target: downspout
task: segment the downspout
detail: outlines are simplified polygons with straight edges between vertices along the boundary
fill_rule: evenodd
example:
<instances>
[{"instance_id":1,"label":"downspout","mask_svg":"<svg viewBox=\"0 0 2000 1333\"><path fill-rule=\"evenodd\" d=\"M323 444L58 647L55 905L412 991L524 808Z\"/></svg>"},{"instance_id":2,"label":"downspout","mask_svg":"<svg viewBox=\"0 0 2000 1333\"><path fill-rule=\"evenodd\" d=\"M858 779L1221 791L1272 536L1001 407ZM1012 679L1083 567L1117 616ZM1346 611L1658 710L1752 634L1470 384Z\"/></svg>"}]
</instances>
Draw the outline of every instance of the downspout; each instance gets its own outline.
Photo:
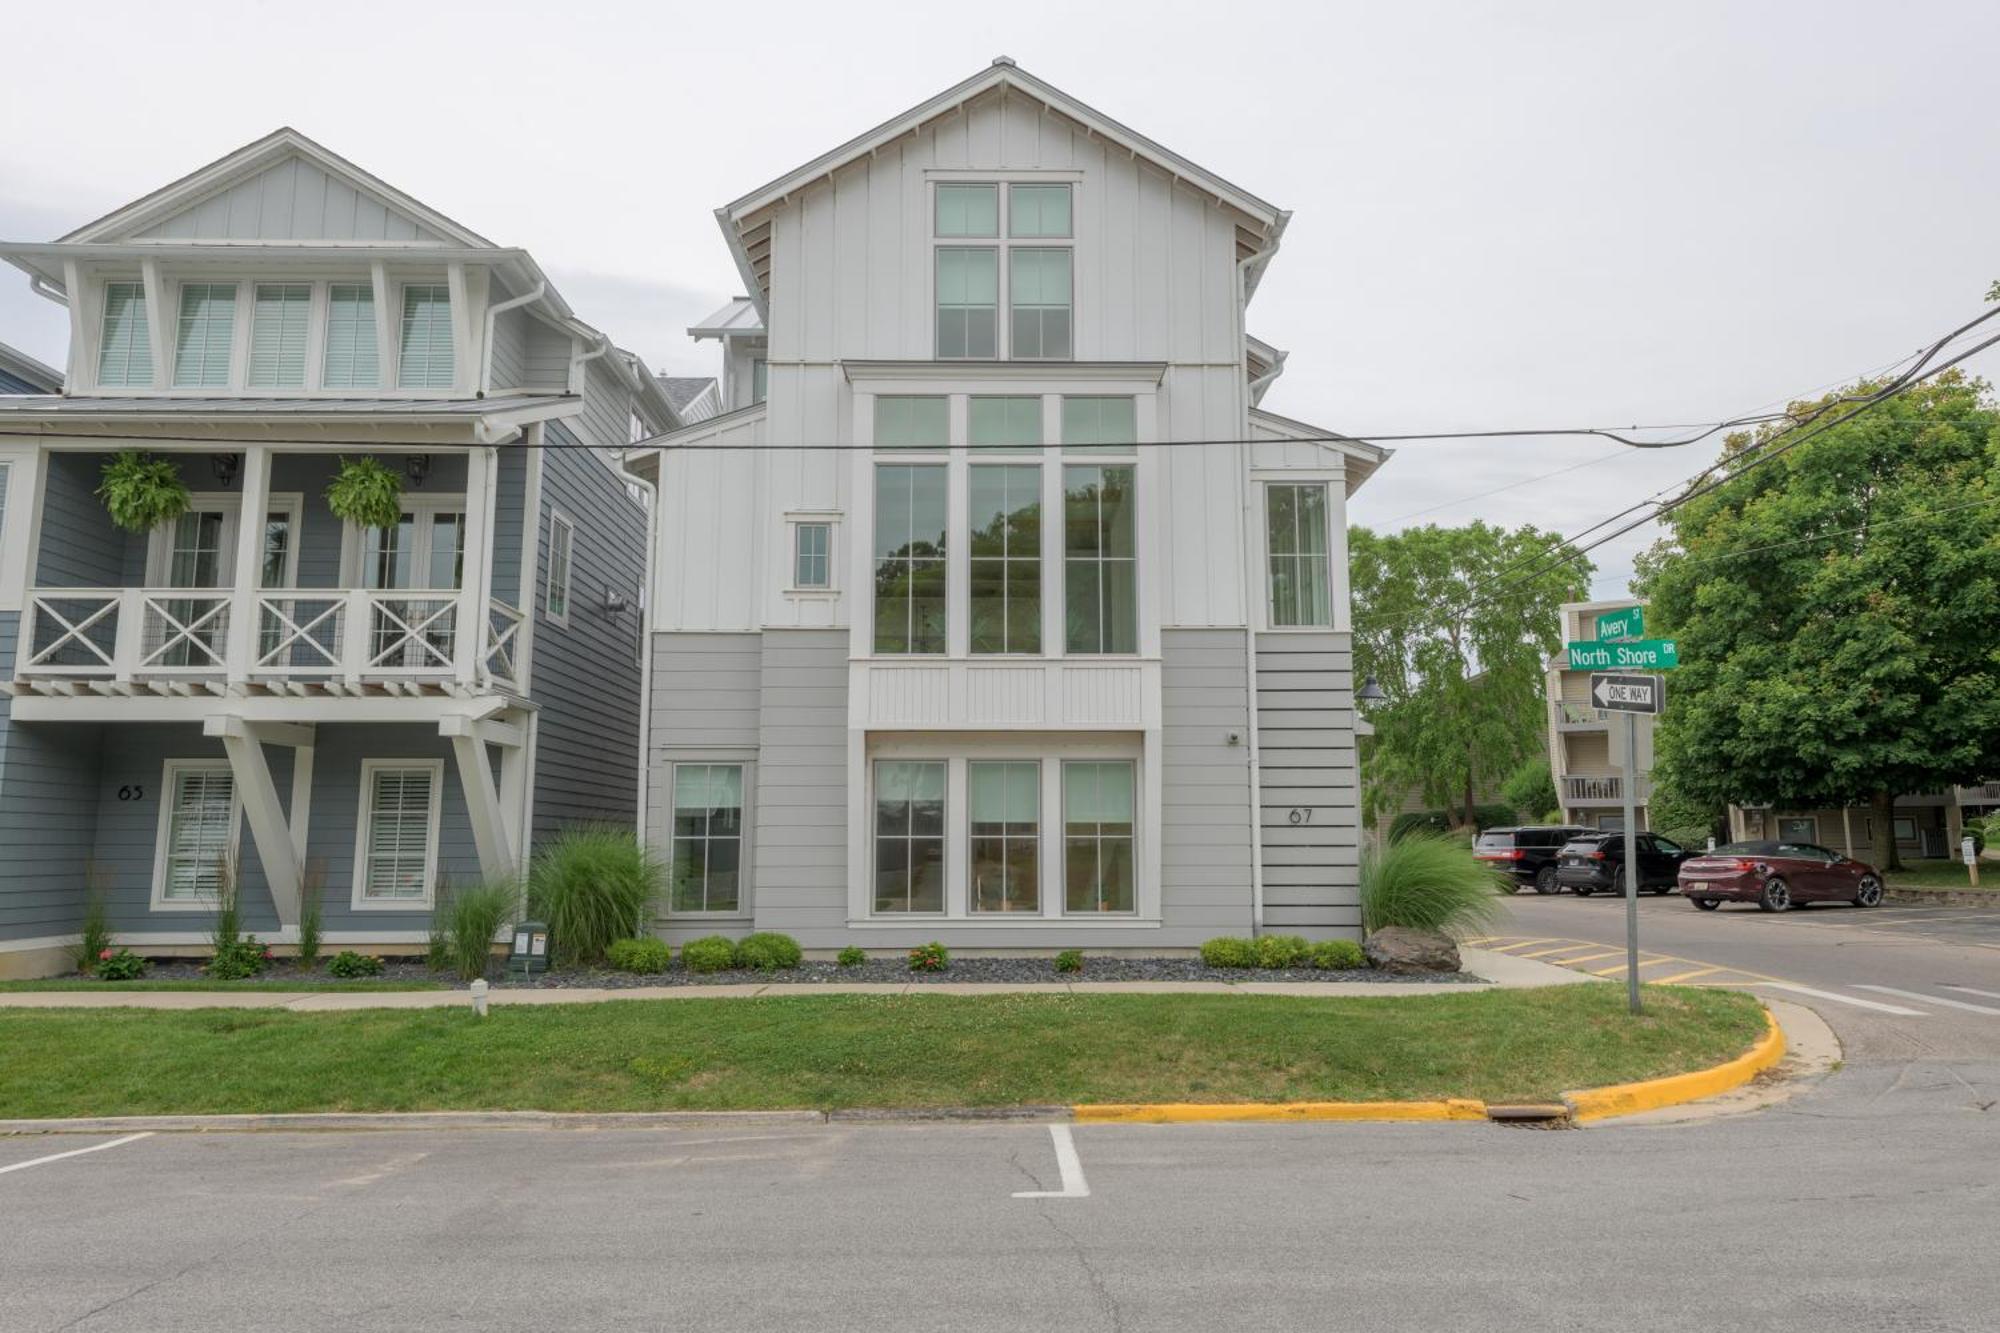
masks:
<instances>
[{"instance_id":1,"label":"downspout","mask_svg":"<svg viewBox=\"0 0 2000 1333\"><path fill-rule=\"evenodd\" d=\"M485 313L481 368L476 392L478 397L486 397L491 387L491 381L494 335L499 315L541 299L546 292L546 281L538 284L531 292L496 305L489 305Z\"/></svg>"},{"instance_id":2,"label":"downspout","mask_svg":"<svg viewBox=\"0 0 2000 1333\"><path fill-rule=\"evenodd\" d=\"M1241 480L1242 559L1245 599L1246 734L1248 782L1252 925L1252 935L1262 934L1265 914L1262 845L1261 767L1256 682L1257 663L1254 608L1260 592L1251 537L1255 530L1254 497L1250 451L1254 446L1245 444ZM1247 303L1250 295L1249 278L1252 266L1268 260L1277 251L1279 234L1274 232L1267 246L1238 262L1239 290L1237 344L1244 347L1247 336ZM1242 419L1248 436L1249 396L1245 393Z\"/></svg>"},{"instance_id":3,"label":"downspout","mask_svg":"<svg viewBox=\"0 0 2000 1333\"><path fill-rule=\"evenodd\" d=\"M583 394L586 387L586 373L584 368L587 363L604 356L611 350L613 344L609 336L600 336L598 344L594 350L572 356L570 374L570 394Z\"/></svg>"},{"instance_id":4,"label":"downspout","mask_svg":"<svg viewBox=\"0 0 2000 1333\"><path fill-rule=\"evenodd\" d=\"M51 284L41 274L33 274L30 279L30 287L32 293L50 300L66 308L71 305L66 293Z\"/></svg>"}]
</instances>

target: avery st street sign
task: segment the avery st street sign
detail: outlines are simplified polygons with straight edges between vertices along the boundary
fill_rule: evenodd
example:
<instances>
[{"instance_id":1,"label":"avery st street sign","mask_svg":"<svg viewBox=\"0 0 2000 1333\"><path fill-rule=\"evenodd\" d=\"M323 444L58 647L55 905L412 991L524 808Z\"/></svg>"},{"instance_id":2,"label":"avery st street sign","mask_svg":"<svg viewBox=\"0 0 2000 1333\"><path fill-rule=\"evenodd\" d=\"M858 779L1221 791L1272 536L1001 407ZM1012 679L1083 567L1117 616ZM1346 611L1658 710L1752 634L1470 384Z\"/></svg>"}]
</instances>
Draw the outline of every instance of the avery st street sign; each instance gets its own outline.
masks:
<instances>
[{"instance_id":1,"label":"avery st street sign","mask_svg":"<svg viewBox=\"0 0 2000 1333\"><path fill-rule=\"evenodd\" d=\"M1662 670L1677 667L1677 641L1669 639L1626 642L1570 641L1568 645L1569 669L1590 671L1621 670Z\"/></svg>"},{"instance_id":2,"label":"avery st street sign","mask_svg":"<svg viewBox=\"0 0 2000 1333\"><path fill-rule=\"evenodd\" d=\"M1594 622L1595 638L1601 642L1627 642L1641 639L1644 633L1644 615L1642 607L1633 606L1597 615Z\"/></svg>"},{"instance_id":3,"label":"avery st street sign","mask_svg":"<svg viewBox=\"0 0 2000 1333\"><path fill-rule=\"evenodd\" d=\"M1632 674L1593 674L1589 677L1590 697L1595 706L1604 711L1656 715L1664 710L1664 678L1654 675Z\"/></svg>"}]
</instances>

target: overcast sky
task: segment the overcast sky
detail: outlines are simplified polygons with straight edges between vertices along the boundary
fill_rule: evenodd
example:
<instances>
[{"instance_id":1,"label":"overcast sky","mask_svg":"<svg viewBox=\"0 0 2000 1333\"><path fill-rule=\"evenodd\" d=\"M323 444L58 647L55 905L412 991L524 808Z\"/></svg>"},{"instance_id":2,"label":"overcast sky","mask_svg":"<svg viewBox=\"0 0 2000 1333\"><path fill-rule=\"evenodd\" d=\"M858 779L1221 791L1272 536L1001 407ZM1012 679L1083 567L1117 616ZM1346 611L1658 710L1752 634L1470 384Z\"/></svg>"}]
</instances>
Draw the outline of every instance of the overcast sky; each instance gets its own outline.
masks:
<instances>
[{"instance_id":1,"label":"overcast sky","mask_svg":"<svg viewBox=\"0 0 2000 1333\"><path fill-rule=\"evenodd\" d=\"M16 59L0 90L0 237L47 240L287 123L498 242L530 248L583 316L664 371L715 373L714 344L689 344L682 330L739 288L712 209L976 71L999 54L1296 215L1249 315L1252 331L1293 354L1266 407L1351 433L1704 421L1780 402L1887 364L1975 313L2000 264L2000 122L1991 103L2000 6L1992 3L1445 3L1087 4L1016 0L1008 6L749 4L344 2L336 20L296 29L286 4L107 2L91 7L89 60ZM1712 445L1638 456L1606 443L1543 441L1407 445L1356 499L1357 523L1493 521L1578 530L1708 463ZM61 365L65 314L0 273L0 339ZM1645 531L1599 553L1595 596L1620 595Z\"/></svg>"}]
</instances>

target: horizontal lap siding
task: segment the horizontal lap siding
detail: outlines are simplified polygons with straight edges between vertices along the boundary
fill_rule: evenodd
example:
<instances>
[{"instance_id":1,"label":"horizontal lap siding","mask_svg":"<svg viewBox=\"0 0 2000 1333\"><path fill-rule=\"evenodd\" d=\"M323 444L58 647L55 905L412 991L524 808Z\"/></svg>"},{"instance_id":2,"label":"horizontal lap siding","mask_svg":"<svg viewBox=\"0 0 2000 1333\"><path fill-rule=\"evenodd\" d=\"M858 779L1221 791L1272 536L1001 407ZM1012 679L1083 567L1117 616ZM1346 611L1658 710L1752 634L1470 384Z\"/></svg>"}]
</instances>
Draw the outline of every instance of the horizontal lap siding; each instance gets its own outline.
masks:
<instances>
[{"instance_id":1,"label":"horizontal lap siding","mask_svg":"<svg viewBox=\"0 0 2000 1333\"><path fill-rule=\"evenodd\" d=\"M646 826L649 845L663 858L671 857L673 764L678 760L727 759L749 763L756 755L760 698L760 635L664 633L654 636L650 690L650 734L647 740L648 785ZM748 916L722 921L704 918L697 924L684 922L662 931L673 939L686 939L718 929L747 930ZM752 820L761 812L761 791L753 803ZM751 840L753 858L757 847L754 827Z\"/></svg>"},{"instance_id":2,"label":"horizontal lap siding","mask_svg":"<svg viewBox=\"0 0 2000 1333\"><path fill-rule=\"evenodd\" d=\"M0 942L64 935L81 924L83 867L95 833L96 728L57 729L16 726L11 719L11 701L0 697ZM11 678L18 635L19 613L0 611L0 678Z\"/></svg>"},{"instance_id":3,"label":"horizontal lap siding","mask_svg":"<svg viewBox=\"0 0 2000 1333\"><path fill-rule=\"evenodd\" d=\"M102 503L94 494L107 455L53 452L46 456L45 490L42 507L39 554L30 580L41 586L86 587L120 586L126 565L126 537L111 522ZM21 495L15 502L27 506L31 497Z\"/></svg>"},{"instance_id":4,"label":"horizontal lap siding","mask_svg":"<svg viewBox=\"0 0 2000 1333\"><path fill-rule=\"evenodd\" d=\"M846 784L848 633L843 630L766 631L761 637L756 829L752 854L754 884L752 902L757 928L793 933L807 947L826 948L854 942L847 930L847 793Z\"/></svg>"},{"instance_id":5,"label":"horizontal lap siding","mask_svg":"<svg viewBox=\"0 0 2000 1333\"><path fill-rule=\"evenodd\" d=\"M538 552L535 586L528 592L537 617L532 660L532 696L540 708L536 744L534 835L539 840L570 822L607 820L627 827L635 823L641 692L639 596L646 550L644 511L599 455L584 449L562 422L548 423L550 447L542 451L543 503L535 544ZM559 507L574 525L568 624L547 618L549 513ZM627 608L615 617L603 609L606 590L623 596Z\"/></svg>"},{"instance_id":6,"label":"horizontal lap siding","mask_svg":"<svg viewBox=\"0 0 2000 1333\"><path fill-rule=\"evenodd\" d=\"M1266 929L1298 931L1312 936L1358 935L1360 830L1350 637L1345 634L1265 633L1257 638L1257 719L1260 760L1260 821Z\"/></svg>"}]
</instances>

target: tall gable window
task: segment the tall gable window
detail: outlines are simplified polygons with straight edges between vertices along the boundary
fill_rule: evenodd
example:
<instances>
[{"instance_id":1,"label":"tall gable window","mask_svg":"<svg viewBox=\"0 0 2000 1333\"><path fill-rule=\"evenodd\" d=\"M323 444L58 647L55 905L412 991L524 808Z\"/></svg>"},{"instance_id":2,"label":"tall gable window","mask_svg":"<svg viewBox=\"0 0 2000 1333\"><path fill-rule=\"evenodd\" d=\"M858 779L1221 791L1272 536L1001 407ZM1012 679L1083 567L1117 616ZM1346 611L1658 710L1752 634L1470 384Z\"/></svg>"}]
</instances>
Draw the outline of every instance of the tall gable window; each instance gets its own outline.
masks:
<instances>
[{"instance_id":1,"label":"tall gable window","mask_svg":"<svg viewBox=\"0 0 2000 1333\"><path fill-rule=\"evenodd\" d=\"M1273 627L1326 627L1331 625L1330 572L1326 484L1272 484L1266 485L1266 518L1270 614Z\"/></svg>"},{"instance_id":2,"label":"tall gable window","mask_svg":"<svg viewBox=\"0 0 2000 1333\"><path fill-rule=\"evenodd\" d=\"M306 350L312 292L311 284L259 284L255 287L248 380L250 388L302 388L305 382Z\"/></svg>"},{"instance_id":3,"label":"tall gable window","mask_svg":"<svg viewBox=\"0 0 2000 1333\"><path fill-rule=\"evenodd\" d=\"M449 289L445 284L413 284L403 288L399 385L404 388L450 388L454 382L453 346Z\"/></svg>"},{"instance_id":4,"label":"tall gable window","mask_svg":"<svg viewBox=\"0 0 2000 1333\"><path fill-rule=\"evenodd\" d=\"M940 359L1069 359L1073 354L1073 248L1045 243L1074 236L1073 186L1067 183L939 182L934 187L934 237L941 243L936 246L936 356ZM1000 292L1006 292L1008 318L999 320ZM963 240L991 238L991 245L965 245Z\"/></svg>"},{"instance_id":5,"label":"tall gable window","mask_svg":"<svg viewBox=\"0 0 2000 1333\"><path fill-rule=\"evenodd\" d=\"M322 381L325 388L373 388L379 385L376 312L372 285L335 283L329 285L327 325Z\"/></svg>"},{"instance_id":6,"label":"tall gable window","mask_svg":"<svg viewBox=\"0 0 2000 1333\"><path fill-rule=\"evenodd\" d=\"M173 383L177 387L226 387L230 384L232 345L236 313L236 286L232 283L187 283L181 287Z\"/></svg>"},{"instance_id":7,"label":"tall gable window","mask_svg":"<svg viewBox=\"0 0 2000 1333\"><path fill-rule=\"evenodd\" d=\"M151 346L143 284L139 282L111 282L106 284L98 367L99 385L114 387L152 386L154 376Z\"/></svg>"}]
</instances>

